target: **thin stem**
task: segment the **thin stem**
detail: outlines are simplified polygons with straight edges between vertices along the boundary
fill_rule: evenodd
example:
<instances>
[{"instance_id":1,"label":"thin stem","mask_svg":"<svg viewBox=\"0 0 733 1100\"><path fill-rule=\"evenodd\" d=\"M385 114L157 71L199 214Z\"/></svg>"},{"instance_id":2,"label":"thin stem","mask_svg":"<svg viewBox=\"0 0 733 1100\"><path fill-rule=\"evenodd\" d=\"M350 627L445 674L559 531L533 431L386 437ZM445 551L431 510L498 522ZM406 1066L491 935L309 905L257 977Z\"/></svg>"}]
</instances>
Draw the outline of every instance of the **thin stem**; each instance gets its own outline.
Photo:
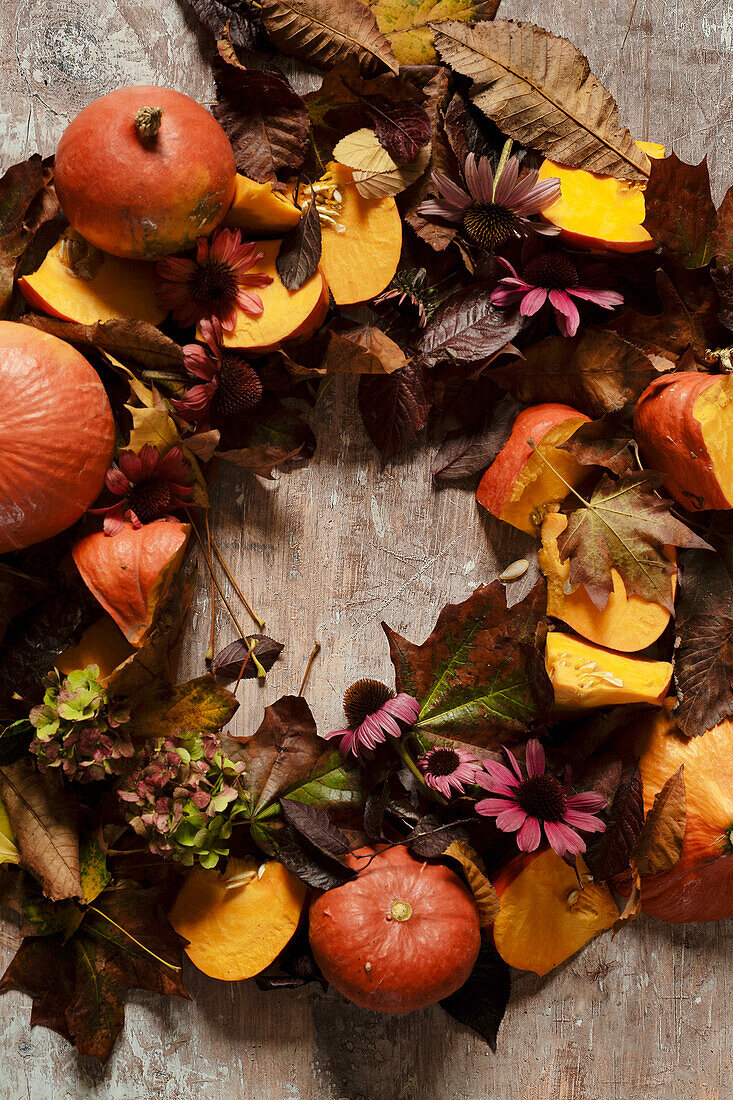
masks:
<instances>
[{"instance_id":1,"label":"thin stem","mask_svg":"<svg viewBox=\"0 0 733 1100\"><path fill-rule=\"evenodd\" d=\"M637 0L633 0L632 6L625 34L621 45L621 49L623 49L625 45L631 29L637 5Z\"/></svg>"},{"instance_id":2,"label":"thin stem","mask_svg":"<svg viewBox=\"0 0 733 1100\"><path fill-rule=\"evenodd\" d=\"M255 612L246 598L231 572L216 541L212 536L211 541L215 554L227 577L250 615L257 625L260 631L263 631L265 627L265 621L260 618Z\"/></svg>"},{"instance_id":3,"label":"thin stem","mask_svg":"<svg viewBox=\"0 0 733 1100\"><path fill-rule=\"evenodd\" d=\"M320 643L316 642L310 655L308 661L301 683L298 696L302 697L309 674L313 663L315 659L320 652L321 648Z\"/></svg>"},{"instance_id":4,"label":"thin stem","mask_svg":"<svg viewBox=\"0 0 733 1100\"><path fill-rule=\"evenodd\" d=\"M245 633L234 612L227 598L214 574L212 563L197 527L191 515L190 510L186 509L186 513L188 517L200 546L207 566L210 572L212 580L241 637L245 638Z\"/></svg>"},{"instance_id":5,"label":"thin stem","mask_svg":"<svg viewBox=\"0 0 733 1100\"><path fill-rule=\"evenodd\" d=\"M212 570L211 575L211 618L209 647L206 656L207 660L212 660L214 655L216 624L215 589ZM205 518L209 560L211 557L211 547L212 541L208 513L206 513Z\"/></svg>"},{"instance_id":6,"label":"thin stem","mask_svg":"<svg viewBox=\"0 0 733 1100\"><path fill-rule=\"evenodd\" d=\"M138 940L135 937L106 914L94 906L89 906L89 909L102 917L115 927L145 952L161 964L174 971L181 972L181 967L173 964L163 959L148 948Z\"/></svg>"},{"instance_id":7,"label":"thin stem","mask_svg":"<svg viewBox=\"0 0 733 1100\"><path fill-rule=\"evenodd\" d=\"M234 690L235 695L243 676L245 669L250 659L253 659L254 651L257 645L256 640L244 638L243 641L248 647L248 652L241 666Z\"/></svg>"},{"instance_id":8,"label":"thin stem","mask_svg":"<svg viewBox=\"0 0 733 1100\"><path fill-rule=\"evenodd\" d=\"M513 144L512 139L507 139L503 147L494 177L494 197L498 181L508 161L511 154L512 144Z\"/></svg>"}]
</instances>

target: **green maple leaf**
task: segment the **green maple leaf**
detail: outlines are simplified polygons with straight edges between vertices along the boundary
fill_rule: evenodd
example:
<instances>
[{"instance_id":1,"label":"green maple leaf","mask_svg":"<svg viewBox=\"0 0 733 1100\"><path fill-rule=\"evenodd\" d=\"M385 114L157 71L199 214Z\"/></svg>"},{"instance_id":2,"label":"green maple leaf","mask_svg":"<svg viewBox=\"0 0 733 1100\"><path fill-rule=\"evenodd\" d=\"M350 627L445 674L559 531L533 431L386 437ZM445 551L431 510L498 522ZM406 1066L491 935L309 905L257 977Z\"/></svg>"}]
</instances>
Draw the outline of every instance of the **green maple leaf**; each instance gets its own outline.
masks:
<instances>
[{"instance_id":1,"label":"green maple leaf","mask_svg":"<svg viewBox=\"0 0 733 1100\"><path fill-rule=\"evenodd\" d=\"M677 566L664 553L664 546L710 549L708 544L671 513L669 503L654 492L664 479L653 473L624 474L617 481L605 474L598 483L589 502L577 495L582 504L568 515L568 526L558 539L558 546L562 560L570 559L569 584L583 584L595 606L603 610L613 588L612 569L616 570L623 580L628 595L634 594L647 601L657 603L673 612L672 578Z\"/></svg>"}]
</instances>

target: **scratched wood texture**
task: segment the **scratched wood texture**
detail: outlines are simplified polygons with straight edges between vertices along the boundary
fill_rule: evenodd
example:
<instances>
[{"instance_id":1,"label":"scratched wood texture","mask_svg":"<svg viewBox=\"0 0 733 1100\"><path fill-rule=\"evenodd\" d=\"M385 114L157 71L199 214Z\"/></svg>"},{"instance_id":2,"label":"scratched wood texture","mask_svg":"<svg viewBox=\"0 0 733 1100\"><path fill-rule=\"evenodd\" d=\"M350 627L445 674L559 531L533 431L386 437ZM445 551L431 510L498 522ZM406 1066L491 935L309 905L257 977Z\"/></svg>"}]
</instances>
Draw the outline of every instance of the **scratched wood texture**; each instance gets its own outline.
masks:
<instances>
[{"instance_id":1,"label":"scratched wood texture","mask_svg":"<svg viewBox=\"0 0 733 1100\"><path fill-rule=\"evenodd\" d=\"M137 995L128 1007L126 1029L106 1070L78 1057L63 1039L42 1029L30 1030L28 998L13 993L0 1000L1 1095L9 1100L149 1100L443 1100L729 1100L733 1093L732 1049L728 1011L732 925L669 926L642 919L615 940L603 937L544 980L519 976L494 1054L435 1007L407 1018L377 1018L319 990L261 994L250 983L228 986L189 972L190 1003ZM297 686L314 639L324 647L307 690L322 729L340 724L340 693L358 675L390 676L380 619L418 640L426 635L444 602L465 599L477 583L491 580L508 559L495 531L478 521L472 496L454 489L434 493L429 480L430 453L421 446L383 468L355 416L355 386L336 378L313 415L320 448L311 465L268 485L233 471L223 473L214 495L215 528L222 547L274 636L288 645L264 689L245 683L237 724L243 732L255 728L263 705ZM212 87L193 23L173 0L7 0L0 8L0 160L3 169L36 149L50 154L67 121L94 97L121 84L158 83L181 89L206 102ZM633 0L506 0L501 14L534 21L576 42L616 98L629 125L638 137L666 142L687 160L710 159L718 199L730 178L733 136L733 13L727 0L639 0L625 41ZM186 660L189 671L201 669L209 611L207 592L202 585ZM16 947L15 931L2 927L0 952L7 961ZM218 619L220 642L232 640L230 623Z\"/></svg>"}]
</instances>

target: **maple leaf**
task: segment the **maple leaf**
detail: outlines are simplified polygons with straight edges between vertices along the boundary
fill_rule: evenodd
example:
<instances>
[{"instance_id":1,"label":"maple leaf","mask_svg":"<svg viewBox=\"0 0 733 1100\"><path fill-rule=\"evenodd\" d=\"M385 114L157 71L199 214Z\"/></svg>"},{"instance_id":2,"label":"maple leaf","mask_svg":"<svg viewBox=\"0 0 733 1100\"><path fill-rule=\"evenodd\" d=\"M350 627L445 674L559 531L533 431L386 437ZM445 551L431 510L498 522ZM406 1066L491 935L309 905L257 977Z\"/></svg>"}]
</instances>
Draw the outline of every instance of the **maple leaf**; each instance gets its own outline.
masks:
<instances>
[{"instance_id":1,"label":"maple leaf","mask_svg":"<svg viewBox=\"0 0 733 1100\"><path fill-rule=\"evenodd\" d=\"M678 701L674 717L680 729L689 737L702 734L733 714L733 558L729 542L730 525L726 524L711 536L718 552L712 555L708 552L692 551L683 555L681 565L684 579L676 617L675 683Z\"/></svg>"},{"instance_id":2,"label":"maple leaf","mask_svg":"<svg viewBox=\"0 0 733 1100\"><path fill-rule=\"evenodd\" d=\"M688 268L701 268L711 261L714 254L713 235L716 228L716 213L711 196L709 175L706 156L698 165L690 165L680 160L672 153L664 159L652 159L649 179L645 189L645 227L654 240L678 256Z\"/></svg>"},{"instance_id":3,"label":"maple leaf","mask_svg":"<svg viewBox=\"0 0 733 1100\"><path fill-rule=\"evenodd\" d=\"M238 701L230 692L218 684L214 676L209 674L183 683L171 685L162 682L154 682L137 697L132 706L130 732L139 740L176 737L185 738L200 734L218 732L228 723L238 708Z\"/></svg>"},{"instance_id":4,"label":"maple leaf","mask_svg":"<svg viewBox=\"0 0 733 1100\"><path fill-rule=\"evenodd\" d=\"M545 585L538 582L524 601L507 610L503 583L496 581L488 586L482 585L463 603L445 605L431 635L421 646L408 641L383 623L396 673L397 689L415 696L421 707L415 727L419 731L447 736L457 735L464 741L482 747L495 747L507 740L508 734L524 732L547 711L553 695L546 673L541 645L544 639Z\"/></svg>"},{"instance_id":5,"label":"maple leaf","mask_svg":"<svg viewBox=\"0 0 733 1100\"><path fill-rule=\"evenodd\" d=\"M657 603L673 612L673 595L671 578L677 566L663 553L665 545L704 549L710 546L670 513L669 503L652 491L661 485L663 477L654 473L643 472L624 475L616 481L605 474L596 486L590 499L568 514L568 526L557 540L562 560L570 559L569 583L583 585L596 606L602 611L613 588L611 570L615 569L623 580L628 594L634 594L647 601Z\"/></svg>"},{"instance_id":6,"label":"maple leaf","mask_svg":"<svg viewBox=\"0 0 733 1100\"><path fill-rule=\"evenodd\" d=\"M87 909L74 934L66 940L59 934L25 937L0 982L0 992L17 989L34 997L30 1026L41 1025L57 1031L75 1044L80 1053L93 1055L103 1062L107 1060L124 1021L124 1005L129 989L151 990L164 995L187 997L181 978L182 939L171 929L161 905L160 890L134 886L107 890Z\"/></svg>"},{"instance_id":7,"label":"maple leaf","mask_svg":"<svg viewBox=\"0 0 733 1100\"><path fill-rule=\"evenodd\" d=\"M618 474L630 472L633 460L631 449L633 438L631 423L632 407L606 414L602 418L583 423L565 443L559 444L559 449L569 451L581 465L602 466Z\"/></svg>"}]
</instances>

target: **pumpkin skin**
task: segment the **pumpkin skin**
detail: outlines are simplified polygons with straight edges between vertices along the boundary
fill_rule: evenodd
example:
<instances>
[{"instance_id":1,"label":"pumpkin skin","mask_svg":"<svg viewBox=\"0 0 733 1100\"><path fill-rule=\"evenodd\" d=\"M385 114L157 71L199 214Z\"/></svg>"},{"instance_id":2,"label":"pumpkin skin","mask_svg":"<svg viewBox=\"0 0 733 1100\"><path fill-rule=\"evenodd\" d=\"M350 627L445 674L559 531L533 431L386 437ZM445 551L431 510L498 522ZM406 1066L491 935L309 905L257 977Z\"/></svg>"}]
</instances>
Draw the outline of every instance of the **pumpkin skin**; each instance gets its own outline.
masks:
<instances>
[{"instance_id":1,"label":"pumpkin skin","mask_svg":"<svg viewBox=\"0 0 733 1100\"><path fill-rule=\"evenodd\" d=\"M482 478L477 491L477 501L492 514L535 537L539 537L542 514L548 504L562 500L570 490L540 456L544 455L558 473L572 485L580 484L587 471L566 451L557 449L558 445L566 441L582 423L591 418L566 405L557 403L546 403L527 408L516 417L510 437ZM530 439L540 453L539 455L530 444Z\"/></svg>"},{"instance_id":2,"label":"pumpkin skin","mask_svg":"<svg viewBox=\"0 0 733 1100\"><path fill-rule=\"evenodd\" d=\"M86 586L115 622L131 645L137 647L142 645L152 625L156 608L165 595L182 561L191 526L172 519L155 521L135 529L130 522L124 522L124 529L116 535L108 536L99 531L80 539L72 550L73 559Z\"/></svg>"},{"instance_id":3,"label":"pumpkin skin","mask_svg":"<svg viewBox=\"0 0 733 1100\"><path fill-rule=\"evenodd\" d=\"M681 858L674 867L642 878L641 901L643 911L653 917L676 923L719 920L733 917L733 845L730 838L733 825L733 721L727 720L700 736L689 739L679 731L669 710L665 709L640 720L629 732L634 750L640 757L645 813L651 809L655 795L682 764L686 795L686 822ZM614 884L621 893L629 894L629 882L627 878Z\"/></svg>"},{"instance_id":4,"label":"pumpkin skin","mask_svg":"<svg viewBox=\"0 0 733 1100\"><path fill-rule=\"evenodd\" d=\"M634 415L634 432L646 463L666 475L665 489L689 511L730 509L733 505L733 476L730 471L730 440L733 435L730 404L733 400L733 377L693 372L681 372L654 380L640 396Z\"/></svg>"},{"instance_id":5,"label":"pumpkin skin","mask_svg":"<svg viewBox=\"0 0 733 1100\"><path fill-rule=\"evenodd\" d=\"M56 535L75 523L99 495L112 457L115 434L112 412L102 382L94 369L81 354L64 341L23 324L0 321L0 384L3 392L0 407L0 554L21 549Z\"/></svg>"},{"instance_id":6,"label":"pumpkin skin","mask_svg":"<svg viewBox=\"0 0 733 1100\"><path fill-rule=\"evenodd\" d=\"M442 865L432 865L415 860L402 846L382 850L368 865L364 860L376 850L366 846L350 854L348 862L359 871L358 877L321 895L310 906L310 941L314 956L325 978L347 999L362 1007L388 1014L407 1013L433 1004L457 990L469 977L477 958L481 941L478 913L471 894L454 872Z\"/></svg>"},{"instance_id":7,"label":"pumpkin skin","mask_svg":"<svg viewBox=\"0 0 733 1100\"><path fill-rule=\"evenodd\" d=\"M226 134L210 113L185 94L161 87L139 86L118 89L94 101L72 121L62 135L55 159L55 184L64 211L74 229L94 245L111 254L127 258L153 259L192 247L199 237L209 235L224 217L234 196L236 173L234 155ZM140 137L135 125L136 112L145 107L163 108L160 129L154 137Z\"/></svg>"}]
</instances>

